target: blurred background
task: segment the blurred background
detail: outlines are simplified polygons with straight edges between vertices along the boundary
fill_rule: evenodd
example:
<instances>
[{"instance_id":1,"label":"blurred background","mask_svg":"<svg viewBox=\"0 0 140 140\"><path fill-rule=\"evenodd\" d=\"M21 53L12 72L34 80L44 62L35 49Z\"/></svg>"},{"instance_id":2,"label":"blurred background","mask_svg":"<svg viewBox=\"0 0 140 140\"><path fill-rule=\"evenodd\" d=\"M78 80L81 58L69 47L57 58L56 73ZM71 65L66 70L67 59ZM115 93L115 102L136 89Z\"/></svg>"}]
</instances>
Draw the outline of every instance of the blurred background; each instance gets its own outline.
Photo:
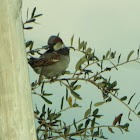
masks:
<instances>
[{"instance_id":1,"label":"blurred background","mask_svg":"<svg viewBox=\"0 0 140 140\"><path fill-rule=\"evenodd\" d=\"M52 35L56 35L60 32L60 36L63 40L66 46L70 46L70 39L74 34L74 42L73 46L76 47L78 46L78 40L80 36L80 39L88 42L87 47L92 47L90 48L95 49L96 55L101 57L111 48L112 51L117 51L117 57L121 52L122 56L121 61L125 61L129 52L133 49L135 51L133 59L136 55L137 49L139 48L140 40L140 7L140 1L138 0L80 0L39 0L41 1L33 0L24 0L22 14L23 12L23 23L26 19L26 14L29 7L29 16L35 6L37 9L35 14L44 14L36 20L38 24L30 24L34 27L33 30L24 30L25 37L25 41L32 40L34 41L34 48L39 48L47 44L48 38ZM130 105L133 109L140 100L140 63L129 63L118 68L118 72L116 69L103 75L107 78L111 76L112 81L117 80L118 86L116 86L120 88L119 97L127 96L131 97L135 92L136 94ZM83 118L84 112L89 108L91 100L94 103L102 101L102 95L98 89L89 84L84 83L81 89L77 91L84 100L77 102L83 107L79 109L77 108L66 111L62 116L63 120L69 124L73 123L73 117L77 120ZM115 117L121 113L123 113L122 123L128 122L127 116L129 112L127 108L115 99L113 101L104 105L99 107L99 113L105 116L98 120L100 124L108 125L112 123ZM130 125L130 132L122 134L119 130L114 130L115 134L110 133L107 129L104 129L104 135L108 137L111 140L133 140L139 140L140 136L139 130L140 128L140 120L135 116L132 113L130 117L133 121L129 121ZM45 105L53 110L59 111L60 109L61 100L62 96L65 96L65 87L60 86L59 82L54 84L45 84L45 88L47 93L53 93L53 96L47 98L54 103L51 105ZM74 67L76 63L81 57L72 50L70 55L71 59L70 64L67 70L74 71ZM39 97L33 94L33 103L35 108L35 103L40 110L42 106L45 102ZM32 82L38 79L38 75L29 67L30 80ZM136 111L140 111L140 107L138 107ZM95 108L93 105L93 111Z\"/></svg>"}]
</instances>

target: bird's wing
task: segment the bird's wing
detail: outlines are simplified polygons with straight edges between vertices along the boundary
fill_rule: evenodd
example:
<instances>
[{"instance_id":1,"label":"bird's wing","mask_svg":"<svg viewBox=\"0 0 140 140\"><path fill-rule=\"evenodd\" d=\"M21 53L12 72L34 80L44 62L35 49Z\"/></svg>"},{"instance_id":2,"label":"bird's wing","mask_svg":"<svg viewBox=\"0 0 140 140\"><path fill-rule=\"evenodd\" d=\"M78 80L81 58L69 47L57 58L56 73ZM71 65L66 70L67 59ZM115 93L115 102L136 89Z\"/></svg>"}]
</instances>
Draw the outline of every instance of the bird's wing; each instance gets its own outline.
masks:
<instances>
[{"instance_id":1,"label":"bird's wing","mask_svg":"<svg viewBox=\"0 0 140 140\"><path fill-rule=\"evenodd\" d=\"M31 58L29 64L33 67L38 67L47 66L51 65L60 61L61 57L60 55L53 55L51 56L42 58L38 58L34 59L36 58Z\"/></svg>"}]
</instances>

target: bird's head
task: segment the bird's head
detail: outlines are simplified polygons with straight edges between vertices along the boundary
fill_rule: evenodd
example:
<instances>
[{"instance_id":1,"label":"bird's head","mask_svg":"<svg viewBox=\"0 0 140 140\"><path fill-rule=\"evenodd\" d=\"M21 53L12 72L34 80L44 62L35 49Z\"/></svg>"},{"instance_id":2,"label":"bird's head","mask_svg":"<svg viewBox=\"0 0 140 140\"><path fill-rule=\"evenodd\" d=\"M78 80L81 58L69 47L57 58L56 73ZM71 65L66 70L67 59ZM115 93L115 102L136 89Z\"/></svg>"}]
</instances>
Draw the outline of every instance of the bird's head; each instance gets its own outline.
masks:
<instances>
[{"instance_id":1,"label":"bird's head","mask_svg":"<svg viewBox=\"0 0 140 140\"><path fill-rule=\"evenodd\" d=\"M61 38L57 36L51 36L48 40L48 44L49 48L55 51L57 51L65 47L65 46Z\"/></svg>"}]
</instances>

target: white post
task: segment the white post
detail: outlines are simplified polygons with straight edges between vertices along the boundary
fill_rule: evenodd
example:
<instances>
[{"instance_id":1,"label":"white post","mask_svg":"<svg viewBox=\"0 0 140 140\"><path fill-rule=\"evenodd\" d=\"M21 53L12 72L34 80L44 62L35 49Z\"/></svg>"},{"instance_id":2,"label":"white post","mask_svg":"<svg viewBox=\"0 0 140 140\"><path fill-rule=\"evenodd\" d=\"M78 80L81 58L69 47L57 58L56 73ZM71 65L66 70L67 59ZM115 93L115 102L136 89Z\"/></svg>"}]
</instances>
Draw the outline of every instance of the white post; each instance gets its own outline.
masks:
<instances>
[{"instance_id":1,"label":"white post","mask_svg":"<svg viewBox=\"0 0 140 140\"><path fill-rule=\"evenodd\" d=\"M26 56L24 39L23 34L23 30L21 16L21 12L22 0L0 0L0 140L36 140L35 127L34 117L33 110L31 94L31 90L29 80L27 62Z\"/></svg>"}]
</instances>

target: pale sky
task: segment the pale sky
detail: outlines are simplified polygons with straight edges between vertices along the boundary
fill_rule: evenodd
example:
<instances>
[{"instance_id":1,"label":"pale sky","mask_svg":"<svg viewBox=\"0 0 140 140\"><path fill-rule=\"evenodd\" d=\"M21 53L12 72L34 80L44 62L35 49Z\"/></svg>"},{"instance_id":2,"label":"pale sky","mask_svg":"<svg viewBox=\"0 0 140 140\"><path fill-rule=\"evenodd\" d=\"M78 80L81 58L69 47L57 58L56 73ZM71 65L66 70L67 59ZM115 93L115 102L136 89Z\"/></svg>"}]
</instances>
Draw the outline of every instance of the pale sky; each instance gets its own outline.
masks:
<instances>
[{"instance_id":1,"label":"pale sky","mask_svg":"<svg viewBox=\"0 0 140 140\"><path fill-rule=\"evenodd\" d=\"M63 40L66 46L70 46L70 39L74 33L75 38L74 42L74 46L77 47L78 37L88 42L88 47L95 49L97 54L100 56L106 53L110 48L113 50L118 52L118 56L121 53L123 57L123 60L126 60L127 54L132 50L138 51L137 50L140 44L140 0L74 0L29 0L24 0L23 5L23 22L26 18L26 12L28 7L30 12L34 7L38 7L36 13L38 14L42 13L44 15L36 21L40 24L33 25L34 29L30 31L25 31L25 40L34 40L36 48L46 45L48 39L51 35L55 35L60 32L60 36ZM133 93L137 93L135 98L131 105L133 109L140 100L140 88L139 84L140 80L140 64L136 63L126 65L119 68L119 71L115 71L105 74L108 78L111 74L112 80L118 80L118 87L120 87L120 97L127 95L130 97ZM95 88L88 85L84 84L83 88L79 92L83 100L78 103L84 106L81 110L76 109L72 111L78 115L74 118L82 118L82 116L88 107L91 100L95 103L102 100L101 93ZM101 120L101 123L111 124L115 116L120 113L124 113L123 123L128 122L127 118L128 110L120 103L113 99L112 103L109 103L99 108L101 113L105 115ZM139 130L140 128L140 119L137 119L134 115L130 115L133 120L130 124L130 133L124 133L123 136L119 130L113 130L117 133L113 134L105 130L105 135L111 140L133 140L139 140L140 136ZM52 92L54 93L53 97L48 98L51 100L55 100L54 104L50 106L53 109L60 105L61 98L65 95L65 87L60 87L59 83L54 86L53 84L48 84L47 87L48 92ZM79 57L73 53L71 53L71 60L70 65L68 69L73 70L73 66L76 60L78 61ZM69 111L63 116L65 120L67 115L71 116L66 121L72 124L73 118L71 111ZM30 71L32 80L35 76L38 77L31 69ZM36 99L39 97L34 97L35 102L37 101L40 106L41 104L40 99ZM58 92L51 90L55 88L59 88ZM139 106L138 111L140 110Z\"/></svg>"}]
</instances>

